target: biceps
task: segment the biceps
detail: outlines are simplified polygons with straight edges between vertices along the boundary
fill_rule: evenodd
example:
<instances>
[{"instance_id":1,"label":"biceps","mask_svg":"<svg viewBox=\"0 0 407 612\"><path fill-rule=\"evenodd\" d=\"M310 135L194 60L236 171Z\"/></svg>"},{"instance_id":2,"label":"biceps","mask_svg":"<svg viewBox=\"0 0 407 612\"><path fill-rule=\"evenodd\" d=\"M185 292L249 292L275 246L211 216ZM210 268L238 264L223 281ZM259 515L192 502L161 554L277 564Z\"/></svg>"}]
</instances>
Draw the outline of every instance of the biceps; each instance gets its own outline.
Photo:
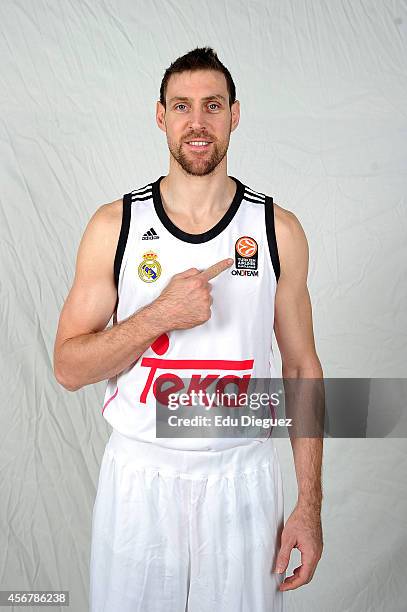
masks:
<instances>
[{"instance_id":1,"label":"biceps","mask_svg":"<svg viewBox=\"0 0 407 612\"><path fill-rule=\"evenodd\" d=\"M87 283L80 281L75 282L68 296L61 313L60 328L62 335L68 338L87 333L97 332L105 329L113 313L117 295L115 287L112 283L105 282L101 279L97 278Z\"/></svg>"},{"instance_id":2,"label":"biceps","mask_svg":"<svg viewBox=\"0 0 407 612\"><path fill-rule=\"evenodd\" d=\"M312 311L309 293L306 284L302 284L299 286L291 286L287 283L282 282L279 286L276 295L275 318L274 329L282 359L285 365L297 366L305 361L315 353L315 348L312 324Z\"/></svg>"}]
</instances>

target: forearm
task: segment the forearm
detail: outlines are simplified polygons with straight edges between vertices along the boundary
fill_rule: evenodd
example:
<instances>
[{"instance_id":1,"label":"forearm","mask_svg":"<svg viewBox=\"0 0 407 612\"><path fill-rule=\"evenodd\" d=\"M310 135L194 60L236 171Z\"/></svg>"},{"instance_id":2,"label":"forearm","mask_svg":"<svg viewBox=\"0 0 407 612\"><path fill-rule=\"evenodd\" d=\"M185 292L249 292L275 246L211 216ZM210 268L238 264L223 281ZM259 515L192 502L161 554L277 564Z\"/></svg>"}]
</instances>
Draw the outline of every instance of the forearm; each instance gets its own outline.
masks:
<instances>
[{"instance_id":1,"label":"forearm","mask_svg":"<svg viewBox=\"0 0 407 612\"><path fill-rule=\"evenodd\" d=\"M323 438L304 438L299 437L291 439L294 458L296 475L298 488L298 498L297 505L307 509L311 512L317 514L321 513L322 497L321 470L322 466L323 442Z\"/></svg>"},{"instance_id":2,"label":"forearm","mask_svg":"<svg viewBox=\"0 0 407 612\"><path fill-rule=\"evenodd\" d=\"M125 320L103 331L82 335L66 340L59 350L54 369L58 381L68 390L75 391L86 385L110 378L122 371L135 362L154 340L167 330L164 326L162 312L154 303L147 305Z\"/></svg>"},{"instance_id":3,"label":"forearm","mask_svg":"<svg viewBox=\"0 0 407 612\"><path fill-rule=\"evenodd\" d=\"M294 459L298 490L298 498L297 505L316 515L321 512L322 498L322 486L321 479L323 448L323 442L325 403L323 377L323 372L318 358L306 365L288 370L283 368L283 377L291 379L287 385L291 390L288 396L288 411L293 420L293 426L290 436Z\"/></svg>"}]
</instances>

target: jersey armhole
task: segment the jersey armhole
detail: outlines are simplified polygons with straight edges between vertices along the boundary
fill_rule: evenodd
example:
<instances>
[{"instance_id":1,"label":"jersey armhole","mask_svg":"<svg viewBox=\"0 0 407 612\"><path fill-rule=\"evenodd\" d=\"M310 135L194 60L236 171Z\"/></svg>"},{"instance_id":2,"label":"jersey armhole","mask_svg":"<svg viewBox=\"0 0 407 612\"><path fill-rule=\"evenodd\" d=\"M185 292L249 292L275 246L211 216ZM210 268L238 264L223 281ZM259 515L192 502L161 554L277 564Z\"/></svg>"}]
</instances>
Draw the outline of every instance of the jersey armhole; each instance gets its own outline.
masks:
<instances>
[{"instance_id":1,"label":"jersey armhole","mask_svg":"<svg viewBox=\"0 0 407 612\"><path fill-rule=\"evenodd\" d=\"M272 197L266 195L265 208L265 218L267 238L268 246L273 267L276 278L276 282L278 282L280 275L280 263L277 244L275 229L275 209L273 199Z\"/></svg>"},{"instance_id":2,"label":"jersey armhole","mask_svg":"<svg viewBox=\"0 0 407 612\"><path fill-rule=\"evenodd\" d=\"M121 226L114 262L114 282L118 293L119 276L122 262L128 238L131 215L131 205L132 201L130 193L123 195L122 216ZM115 310L116 311L119 299L119 296L117 295Z\"/></svg>"}]
</instances>

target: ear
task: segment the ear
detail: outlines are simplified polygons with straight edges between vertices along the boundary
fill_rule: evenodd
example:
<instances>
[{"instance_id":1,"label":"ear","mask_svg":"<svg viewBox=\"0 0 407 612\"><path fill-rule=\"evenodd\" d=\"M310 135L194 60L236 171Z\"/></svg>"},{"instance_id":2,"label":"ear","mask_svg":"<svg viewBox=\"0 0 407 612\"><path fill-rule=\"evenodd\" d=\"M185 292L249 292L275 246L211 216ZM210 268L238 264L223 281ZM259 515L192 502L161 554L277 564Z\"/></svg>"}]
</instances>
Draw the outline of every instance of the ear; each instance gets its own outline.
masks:
<instances>
[{"instance_id":1,"label":"ear","mask_svg":"<svg viewBox=\"0 0 407 612\"><path fill-rule=\"evenodd\" d=\"M161 102L157 100L156 107L156 121L158 126L162 131L166 132L165 115L165 109Z\"/></svg>"},{"instance_id":2,"label":"ear","mask_svg":"<svg viewBox=\"0 0 407 612\"><path fill-rule=\"evenodd\" d=\"M238 126L240 119L240 102L239 100L235 100L231 107L231 131L232 131Z\"/></svg>"}]
</instances>

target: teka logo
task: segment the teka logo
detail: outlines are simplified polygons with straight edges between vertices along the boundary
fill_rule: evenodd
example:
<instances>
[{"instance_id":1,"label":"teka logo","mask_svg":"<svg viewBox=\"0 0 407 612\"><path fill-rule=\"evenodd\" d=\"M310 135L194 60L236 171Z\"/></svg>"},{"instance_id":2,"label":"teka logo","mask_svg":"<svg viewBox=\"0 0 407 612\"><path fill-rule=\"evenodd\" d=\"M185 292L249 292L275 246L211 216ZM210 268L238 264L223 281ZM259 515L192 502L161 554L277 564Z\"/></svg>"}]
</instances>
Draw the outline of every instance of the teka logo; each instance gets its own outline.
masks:
<instances>
[{"instance_id":1,"label":"teka logo","mask_svg":"<svg viewBox=\"0 0 407 612\"><path fill-rule=\"evenodd\" d=\"M163 405L168 405L168 396L172 393L177 393L183 390L189 394L193 391L198 394L201 390L206 393L209 385L218 380L215 391L219 395L225 394L225 387L233 383L237 388L234 393L247 393L253 368L254 359L240 360L187 360L161 358L169 348L169 337L165 332L153 342L150 347L158 357L143 357L139 367L149 369L145 385L139 398L139 403L146 404L148 395L152 387L153 396ZM191 372L191 379L187 391L182 378L174 373L174 370L183 370L184 379L186 370ZM118 386L114 393L105 403L102 410L102 415L107 407L118 395ZM240 376L236 374L220 374L218 370L236 372L249 372ZM204 376L198 372L202 370L214 370L213 374ZM162 389L162 385L172 383L171 388ZM155 378L156 374L164 369L164 372ZM137 359L133 365L139 363Z\"/></svg>"},{"instance_id":2,"label":"teka logo","mask_svg":"<svg viewBox=\"0 0 407 612\"><path fill-rule=\"evenodd\" d=\"M197 394L201 390L206 394L208 386L218 379L215 392L221 394L225 393L225 387L233 382L238 388L238 393L247 393L253 367L254 359L240 360L212 360L168 359L160 357L143 357L140 364L141 367L150 368L145 385L140 396L140 402L145 404L149 393L152 386L153 395L163 403L169 394L181 392L186 386L182 378L173 372L182 369L185 379L187 370L191 372L191 378L188 388L184 391L189 394L194 390ZM163 334L152 343L151 348L157 355L162 356L169 349L169 338L168 334ZM198 371L214 370L213 374L204 375ZM162 389L162 384L172 382L171 388ZM248 371L249 373L238 376L236 372ZM225 375L218 372L230 371L235 373ZM163 370L166 371L156 377L158 372Z\"/></svg>"}]
</instances>

